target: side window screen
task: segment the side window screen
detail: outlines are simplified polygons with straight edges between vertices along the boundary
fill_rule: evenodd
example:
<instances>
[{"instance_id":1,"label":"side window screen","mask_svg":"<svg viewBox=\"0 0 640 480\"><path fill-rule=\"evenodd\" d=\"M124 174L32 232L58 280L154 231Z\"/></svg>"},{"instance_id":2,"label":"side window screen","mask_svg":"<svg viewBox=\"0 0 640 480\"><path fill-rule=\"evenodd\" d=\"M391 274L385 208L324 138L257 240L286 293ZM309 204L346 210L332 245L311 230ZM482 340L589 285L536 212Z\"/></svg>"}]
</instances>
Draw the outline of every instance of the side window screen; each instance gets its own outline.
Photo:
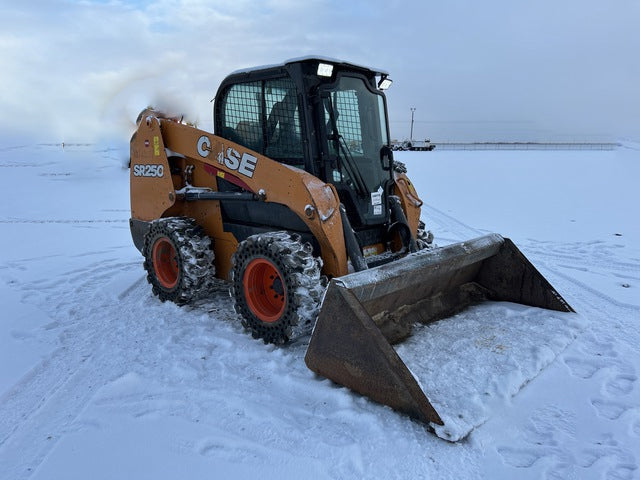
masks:
<instances>
[{"instance_id":1,"label":"side window screen","mask_svg":"<svg viewBox=\"0 0 640 480\"><path fill-rule=\"evenodd\" d=\"M298 105L295 84L289 79L280 79L265 81L266 133L266 149L265 153L268 157L283 161L294 165L303 163L302 141Z\"/></svg>"},{"instance_id":2,"label":"side window screen","mask_svg":"<svg viewBox=\"0 0 640 480\"><path fill-rule=\"evenodd\" d=\"M226 92L224 108L223 136L231 140L258 152L263 153L262 93L262 81L234 85Z\"/></svg>"},{"instance_id":3,"label":"side window screen","mask_svg":"<svg viewBox=\"0 0 640 480\"><path fill-rule=\"evenodd\" d=\"M363 144L358 97L355 89L351 90L346 90L338 91L333 93L333 103L336 113L336 122L338 130L346 142L352 154L363 155Z\"/></svg>"},{"instance_id":4,"label":"side window screen","mask_svg":"<svg viewBox=\"0 0 640 480\"><path fill-rule=\"evenodd\" d=\"M304 160L299 109L295 84L288 78L243 83L232 85L223 95L223 118L219 134L223 137L240 144L275 160L302 168L304 168Z\"/></svg>"}]
</instances>

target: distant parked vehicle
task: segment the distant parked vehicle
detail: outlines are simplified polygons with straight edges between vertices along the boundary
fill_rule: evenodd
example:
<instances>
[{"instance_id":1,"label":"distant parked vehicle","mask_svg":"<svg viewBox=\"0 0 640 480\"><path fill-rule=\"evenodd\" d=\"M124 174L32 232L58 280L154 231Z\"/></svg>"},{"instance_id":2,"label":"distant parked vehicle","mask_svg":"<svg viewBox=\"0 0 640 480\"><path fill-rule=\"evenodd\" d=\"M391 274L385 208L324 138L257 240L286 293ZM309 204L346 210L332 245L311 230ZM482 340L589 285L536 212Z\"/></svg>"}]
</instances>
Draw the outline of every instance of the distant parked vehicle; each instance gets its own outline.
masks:
<instances>
[{"instance_id":1,"label":"distant parked vehicle","mask_svg":"<svg viewBox=\"0 0 640 480\"><path fill-rule=\"evenodd\" d=\"M432 143L428 138L423 141L419 140L405 140L401 142L392 142L392 149L398 151L431 151L436 148L436 145Z\"/></svg>"}]
</instances>

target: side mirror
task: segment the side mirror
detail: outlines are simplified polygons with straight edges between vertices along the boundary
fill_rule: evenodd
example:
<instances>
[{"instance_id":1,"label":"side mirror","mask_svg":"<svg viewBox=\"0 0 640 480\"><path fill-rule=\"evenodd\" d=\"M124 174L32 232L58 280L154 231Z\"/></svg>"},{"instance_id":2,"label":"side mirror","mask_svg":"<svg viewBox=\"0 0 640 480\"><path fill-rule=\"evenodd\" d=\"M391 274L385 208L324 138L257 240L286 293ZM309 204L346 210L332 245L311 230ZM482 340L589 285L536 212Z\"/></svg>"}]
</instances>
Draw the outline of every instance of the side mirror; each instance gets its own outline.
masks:
<instances>
[{"instance_id":1,"label":"side mirror","mask_svg":"<svg viewBox=\"0 0 640 480\"><path fill-rule=\"evenodd\" d=\"M386 145L381 148L380 153L380 158L383 169L389 171L392 169L393 161L393 150L388 146Z\"/></svg>"}]
</instances>

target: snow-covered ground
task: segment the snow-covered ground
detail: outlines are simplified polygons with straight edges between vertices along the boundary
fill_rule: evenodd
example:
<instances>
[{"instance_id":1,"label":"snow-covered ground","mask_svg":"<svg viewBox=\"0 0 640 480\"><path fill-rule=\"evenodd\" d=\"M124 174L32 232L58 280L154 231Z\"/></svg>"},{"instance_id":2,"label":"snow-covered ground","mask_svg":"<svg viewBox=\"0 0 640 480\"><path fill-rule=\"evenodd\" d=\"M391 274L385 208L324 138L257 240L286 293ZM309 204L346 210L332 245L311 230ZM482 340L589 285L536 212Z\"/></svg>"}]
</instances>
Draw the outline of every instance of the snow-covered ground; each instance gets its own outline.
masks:
<instances>
[{"instance_id":1,"label":"snow-covered ground","mask_svg":"<svg viewBox=\"0 0 640 480\"><path fill-rule=\"evenodd\" d=\"M639 208L640 146L629 144L616 151L398 152L426 203L422 215L441 245L495 231L511 238L578 312L565 315L510 305L485 304L436 325L423 348L430 359L443 362L447 370L437 379L421 380L428 393L460 406L468 399L474 428L464 440L452 444L427 431L424 426L316 376L304 367L304 343L277 349L244 335L223 287L203 303L185 309L153 298L128 230L128 171L123 166L127 151L86 145L6 145L0 146L0 186L6 197L0 208L0 300L3 310L0 334L0 479L347 478L640 479L640 235ZM447 397L455 388L484 375L490 402L477 402L467 390L459 401ZM529 318L532 333L522 340L533 342L524 353L506 342ZM505 362L490 366L477 359L482 350L505 356ZM465 334L484 327L482 341L468 344ZM512 399L509 388L524 386Z\"/></svg>"}]
</instances>

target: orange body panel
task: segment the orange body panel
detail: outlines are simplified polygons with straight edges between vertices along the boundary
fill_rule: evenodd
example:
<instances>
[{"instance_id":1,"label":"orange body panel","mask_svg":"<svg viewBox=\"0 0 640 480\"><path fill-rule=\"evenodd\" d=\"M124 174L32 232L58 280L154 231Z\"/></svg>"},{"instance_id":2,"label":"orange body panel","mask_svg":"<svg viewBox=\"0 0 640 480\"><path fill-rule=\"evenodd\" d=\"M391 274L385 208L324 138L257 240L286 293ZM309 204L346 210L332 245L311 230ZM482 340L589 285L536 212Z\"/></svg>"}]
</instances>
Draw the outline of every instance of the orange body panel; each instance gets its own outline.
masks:
<instances>
[{"instance_id":1,"label":"orange body panel","mask_svg":"<svg viewBox=\"0 0 640 480\"><path fill-rule=\"evenodd\" d=\"M132 218L149 221L162 217L164 212L175 203L175 190L171 177L162 134L159 121L152 117L148 122L142 122L131 142L130 192L131 200L131 212Z\"/></svg>"},{"instance_id":2,"label":"orange body panel","mask_svg":"<svg viewBox=\"0 0 640 480\"><path fill-rule=\"evenodd\" d=\"M400 198L402 207L408 222L410 228L414 235L417 231L420 219L422 201L419 197L411 181L404 173L394 172L395 189L394 193Z\"/></svg>"},{"instance_id":3,"label":"orange body panel","mask_svg":"<svg viewBox=\"0 0 640 480\"><path fill-rule=\"evenodd\" d=\"M231 266L230 260L237 247L237 241L233 235L223 229L219 201L202 200L189 202L181 198L180 191L185 185L182 175L171 175L166 149L180 156L181 170L193 165L190 181L190 186L217 189L216 176L227 179L258 195L263 201L283 204L292 210L308 227L320 244L324 273L332 277L345 275L347 271L347 257L339 208L340 202L335 188L303 170L281 164L235 143L198 129L148 112L148 116L142 118L137 131L131 141L131 204L132 218L147 221L170 216L187 216L195 219L213 240L216 260L216 275L226 279Z\"/></svg>"}]
</instances>

